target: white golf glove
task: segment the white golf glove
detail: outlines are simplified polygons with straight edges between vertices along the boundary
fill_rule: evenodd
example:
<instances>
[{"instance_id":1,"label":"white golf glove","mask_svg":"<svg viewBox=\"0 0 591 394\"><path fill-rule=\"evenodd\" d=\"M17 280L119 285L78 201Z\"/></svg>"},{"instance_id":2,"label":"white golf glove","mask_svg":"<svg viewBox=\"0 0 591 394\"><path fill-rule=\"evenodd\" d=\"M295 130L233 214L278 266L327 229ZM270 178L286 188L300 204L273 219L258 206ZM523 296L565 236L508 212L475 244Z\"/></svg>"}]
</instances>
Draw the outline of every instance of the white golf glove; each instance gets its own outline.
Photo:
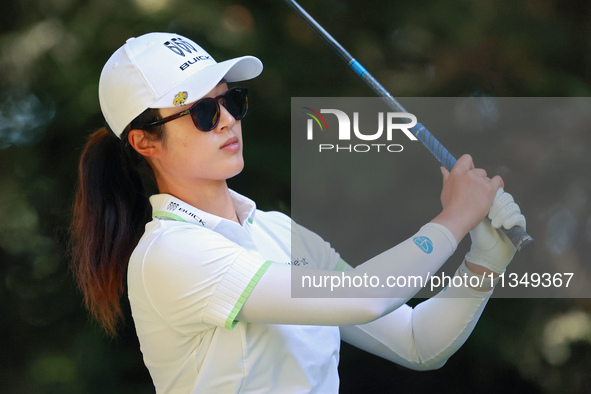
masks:
<instances>
[{"instance_id":1,"label":"white golf glove","mask_svg":"<svg viewBox=\"0 0 591 394\"><path fill-rule=\"evenodd\" d=\"M508 265L511 261L516 251L515 247L504 233L499 229L502 227L509 229L516 225L526 229L526 220L519 207L514 201L513 197L500 188L489 211L488 218L486 218L470 232L472 243L470 251L466 254L466 261L479 265L499 274L503 273Z\"/></svg>"}]
</instances>

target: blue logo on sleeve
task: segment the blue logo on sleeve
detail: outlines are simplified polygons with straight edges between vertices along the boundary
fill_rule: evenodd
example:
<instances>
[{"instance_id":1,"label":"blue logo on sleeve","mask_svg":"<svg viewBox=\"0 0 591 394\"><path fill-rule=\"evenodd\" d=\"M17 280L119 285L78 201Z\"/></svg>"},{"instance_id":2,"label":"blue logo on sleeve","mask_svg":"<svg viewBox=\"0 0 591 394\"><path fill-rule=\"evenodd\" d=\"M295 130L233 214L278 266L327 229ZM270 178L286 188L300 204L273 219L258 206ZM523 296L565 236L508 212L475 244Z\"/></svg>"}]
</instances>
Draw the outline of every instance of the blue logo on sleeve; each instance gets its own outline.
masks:
<instances>
[{"instance_id":1,"label":"blue logo on sleeve","mask_svg":"<svg viewBox=\"0 0 591 394\"><path fill-rule=\"evenodd\" d=\"M413 242L424 252L429 255L433 250L433 244L431 240L427 237L423 236L419 236L414 238L413 237Z\"/></svg>"}]
</instances>

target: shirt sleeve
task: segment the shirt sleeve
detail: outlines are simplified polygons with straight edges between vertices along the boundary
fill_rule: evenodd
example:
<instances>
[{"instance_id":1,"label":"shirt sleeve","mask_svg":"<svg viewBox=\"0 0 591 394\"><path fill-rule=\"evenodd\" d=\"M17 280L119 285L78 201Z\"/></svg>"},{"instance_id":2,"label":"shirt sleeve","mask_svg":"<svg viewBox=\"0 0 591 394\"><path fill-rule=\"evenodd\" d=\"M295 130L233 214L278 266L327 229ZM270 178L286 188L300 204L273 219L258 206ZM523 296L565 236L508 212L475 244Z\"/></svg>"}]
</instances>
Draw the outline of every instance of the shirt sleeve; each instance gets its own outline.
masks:
<instances>
[{"instance_id":1,"label":"shirt sleeve","mask_svg":"<svg viewBox=\"0 0 591 394\"><path fill-rule=\"evenodd\" d=\"M248 296L271 263L247 251L243 248L211 230L200 228L182 228L165 231L153 240L144 253L141 265L141 285L149 302L158 315L172 326L185 333L194 333L215 326L231 329L235 324L235 318Z\"/></svg>"}]
</instances>

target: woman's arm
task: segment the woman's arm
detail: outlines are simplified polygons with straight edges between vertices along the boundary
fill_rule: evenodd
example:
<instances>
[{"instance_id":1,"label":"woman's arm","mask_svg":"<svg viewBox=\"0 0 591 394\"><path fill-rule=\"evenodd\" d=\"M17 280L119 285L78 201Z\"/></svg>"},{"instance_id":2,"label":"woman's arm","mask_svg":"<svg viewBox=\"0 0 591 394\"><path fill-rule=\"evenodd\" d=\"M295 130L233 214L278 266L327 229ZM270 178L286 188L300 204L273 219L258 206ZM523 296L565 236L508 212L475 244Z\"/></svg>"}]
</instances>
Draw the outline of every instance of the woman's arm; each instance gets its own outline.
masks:
<instances>
[{"instance_id":1,"label":"woman's arm","mask_svg":"<svg viewBox=\"0 0 591 394\"><path fill-rule=\"evenodd\" d=\"M419 232L409 239L349 271L341 272L294 267L283 264L272 263L251 292L237 316L236 320L258 323L314 325L339 325L362 324L372 321L396 309L417 293L428 281L430 274L434 274L455 250L457 243L451 232L439 224L429 223L421 228ZM384 284L388 276L420 277L416 286L385 288L379 288L380 294L391 298L376 298L376 289L362 286L349 288L335 296L326 288L323 294L324 298L292 297L292 287L301 285L300 278L306 276L321 278L336 276L341 279L346 278L376 277ZM432 249L427 253L412 240L418 237L428 238L432 244Z\"/></svg>"},{"instance_id":2,"label":"woman's arm","mask_svg":"<svg viewBox=\"0 0 591 394\"><path fill-rule=\"evenodd\" d=\"M414 308L404 305L386 316L364 325L340 327L342 340L371 353L411 369L418 370L430 370L442 367L450 356L458 350L470 335L488 300L492 291L483 292L467 287L449 287L434 297L419 304Z\"/></svg>"},{"instance_id":3,"label":"woman's arm","mask_svg":"<svg viewBox=\"0 0 591 394\"><path fill-rule=\"evenodd\" d=\"M450 286L436 296L412 308L406 305L380 319L365 325L341 327L342 339L369 352L412 369L422 370L440 368L467 339L479 318L492 292L492 288L495 282L492 278L505 271L506 266L511 262L516 250L512 243L497 228L501 227L510 228L515 225L525 228L525 218L511 196L500 189L488 216L471 232L472 246L465 260L455 274L463 279L449 282L463 284L463 287Z\"/></svg>"}]
</instances>

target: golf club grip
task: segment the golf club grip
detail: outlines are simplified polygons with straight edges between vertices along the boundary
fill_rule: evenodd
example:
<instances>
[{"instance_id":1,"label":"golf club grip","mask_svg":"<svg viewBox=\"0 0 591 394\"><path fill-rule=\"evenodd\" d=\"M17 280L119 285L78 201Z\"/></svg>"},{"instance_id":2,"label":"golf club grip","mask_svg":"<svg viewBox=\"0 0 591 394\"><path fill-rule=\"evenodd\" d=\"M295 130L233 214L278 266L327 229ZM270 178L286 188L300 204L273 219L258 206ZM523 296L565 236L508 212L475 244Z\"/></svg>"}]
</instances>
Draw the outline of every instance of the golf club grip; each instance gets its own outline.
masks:
<instances>
[{"instance_id":1,"label":"golf club grip","mask_svg":"<svg viewBox=\"0 0 591 394\"><path fill-rule=\"evenodd\" d=\"M294 0L284 0L286 4L304 20L357 74L390 108L396 112L407 112L393 96L347 51L311 16ZM422 124L418 123L412 130L414 134L442 164L446 168L451 171L456 161L453 156ZM525 230L518 226L508 229L501 228L520 253L528 252L534 245L534 240Z\"/></svg>"},{"instance_id":2,"label":"golf club grip","mask_svg":"<svg viewBox=\"0 0 591 394\"><path fill-rule=\"evenodd\" d=\"M456 158L421 124L419 123L411 129L413 133L428 149L440 162L448 171L451 171L456 162ZM521 227L515 226L510 229L500 228L514 245L520 253L525 253L533 247L534 243L533 238Z\"/></svg>"},{"instance_id":3,"label":"golf club grip","mask_svg":"<svg viewBox=\"0 0 591 394\"><path fill-rule=\"evenodd\" d=\"M421 123L417 123L411 130L415 136L440 162L447 170L451 172L456 162L455 157L432 135Z\"/></svg>"}]
</instances>

